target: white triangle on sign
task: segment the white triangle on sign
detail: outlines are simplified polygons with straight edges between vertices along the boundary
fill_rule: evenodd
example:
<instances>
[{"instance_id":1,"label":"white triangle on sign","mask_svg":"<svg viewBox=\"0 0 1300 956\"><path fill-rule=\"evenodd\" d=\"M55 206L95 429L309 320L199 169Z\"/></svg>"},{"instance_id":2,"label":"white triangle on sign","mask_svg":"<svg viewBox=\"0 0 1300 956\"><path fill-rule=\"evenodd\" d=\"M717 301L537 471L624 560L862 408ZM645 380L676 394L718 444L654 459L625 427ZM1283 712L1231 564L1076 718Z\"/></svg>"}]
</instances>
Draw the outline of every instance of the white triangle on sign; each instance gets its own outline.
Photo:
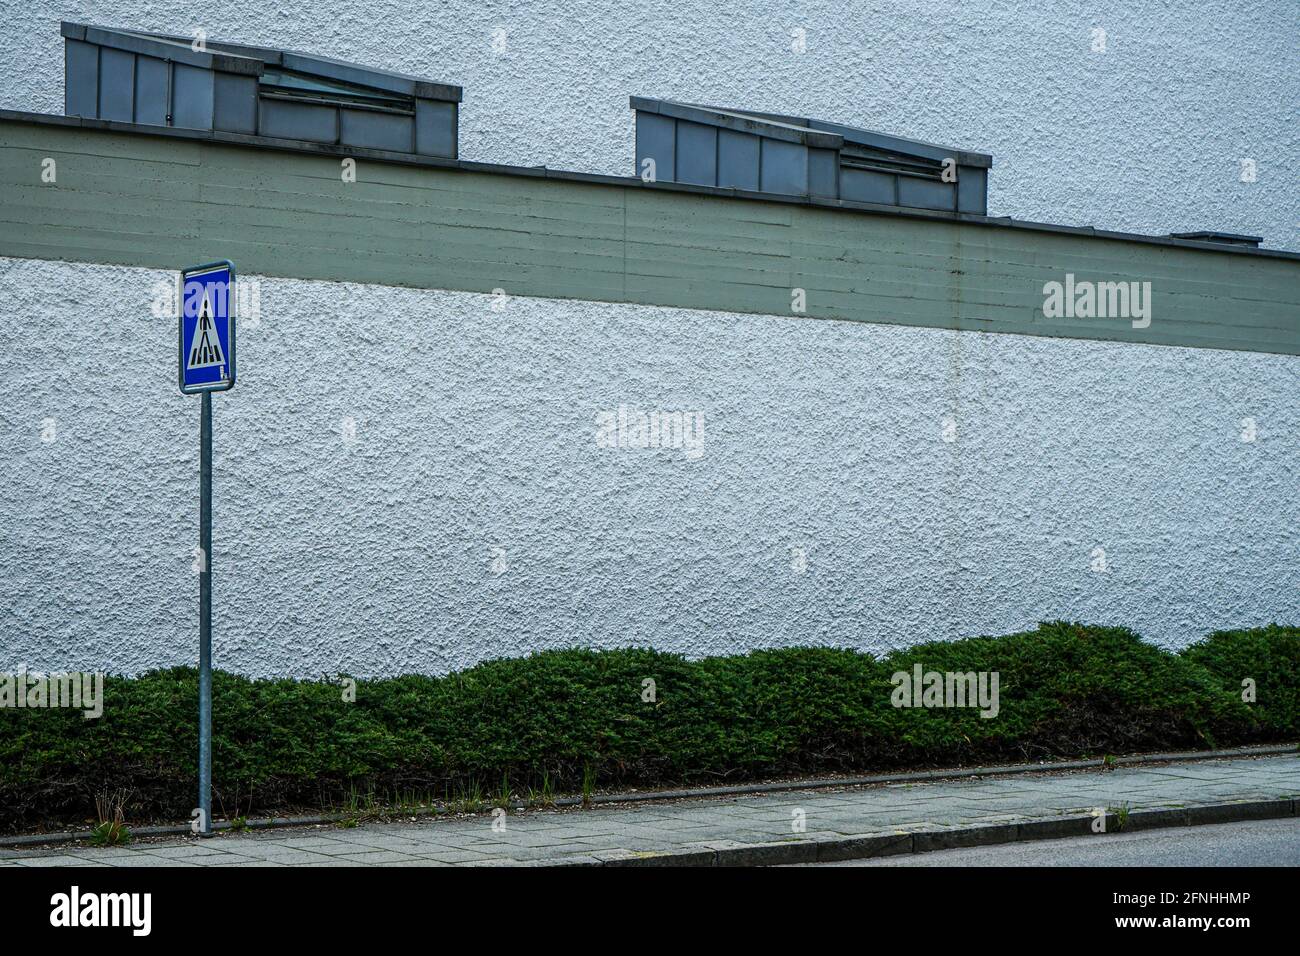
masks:
<instances>
[{"instance_id":1,"label":"white triangle on sign","mask_svg":"<svg viewBox=\"0 0 1300 956\"><path fill-rule=\"evenodd\" d=\"M226 365L226 360L213 322L208 294L205 290L186 368L190 370Z\"/></svg>"}]
</instances>

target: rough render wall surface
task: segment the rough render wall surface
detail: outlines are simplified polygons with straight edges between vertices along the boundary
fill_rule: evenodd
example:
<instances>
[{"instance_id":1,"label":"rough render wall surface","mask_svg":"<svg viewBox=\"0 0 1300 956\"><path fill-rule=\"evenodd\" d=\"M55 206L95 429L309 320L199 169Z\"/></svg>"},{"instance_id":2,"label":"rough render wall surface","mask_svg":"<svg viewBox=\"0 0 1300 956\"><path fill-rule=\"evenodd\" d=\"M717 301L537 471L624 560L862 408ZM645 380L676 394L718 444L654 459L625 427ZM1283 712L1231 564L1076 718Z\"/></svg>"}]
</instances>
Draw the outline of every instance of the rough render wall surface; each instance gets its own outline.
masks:
<instances>
[{"instance_id":1,"label":"rough render wall surface","mask_svg":"<svg viewBox=\"0 0 1300 956\"><path fill-rule=\"evenodd\" d=\"M239 385L215 399L215 658L219 666L256 675L439 671L540 648L642 644L699 655L781 645L823 643L877 650L922 640L1011 631L1051 617L1124 624L1161 643L1180 646L1214 628L1300 620L1300 570L1294 557L1300 506L1295 474L1300 362L1284 356L1098 343L541 299L494 300L491 296L304 281L262 280L259 324L241 324ZM175 320L150 317L153 286L172 277L159 271L0 259L0 667L134 670L195 660L198 400L175 391ZM702 412L704 452L599 447L596 414L623 406ZM1256 441L1240 440L1245 417L1256 420Z\"/></svg>"},{"instance_id":2,"label":"rough render wall surface","mask_svg":"<svg viewBox=\"0 0 1300 956\"><path fill-rule=\"evenodd\" d=\"M447 2L325 0L286 7L224 0L152 0L10 4L0 36L0 106L61 114L63 58L57 21L66 19L188 35L199 28L215 39L300 49L463 85L462 155L469 159L628 175L634 170L630 93L813 116L994 154L989 212L1042 221L1155 233L1211 228L1263 235L1271 247L1299 249L1300 197L1293 158L1300 153L1300 129L1292 115L1300 90L1295 61L1300 9L1292 0L1168 0L1158 3L1100 0L842 2L667 3L660 0L569 0L565 2ZM1257 161L1257 182L1241 182L1241 158ZM806 53L792 52L792 30L806 30ZM1105 30L1105 51L1095 51L1096 30Z\"/></svg>"},{"instance_id":3,"label":"rough render wall surface","mask_svg":"<svg viewBox=\"0 0 1300 956\"><path fill-rule=\"evenodd\" d=\"M1125 623L1164 643L1181 644L1213 627L1297 619L1296 360L1277 356L1096 344L544 300L512 300L498 313L487 296L264 280L261 327L243 326L241 384L217 400L216 655L219 665L253 674L436 671L538 647L646 643L699 655L766 645L823 642L868 648L1021 627L1048 616ZM632 170L631 93L805 114L994 153L989 209L997 215L1152 232L1210 227L1265 235L1270 245L1295 248L1300 199L1290 158L1297 153L1294 4L1059 2L930 4L685 5L654 3L315 3L287 11L228 2L71 3L36 2L12 9L0 42L0 106L62 112L61 18L303 49L464 85L462 155L469 159L625 174ZM0 634L1 666L140 668L194 660L198 403L175 394L173 322L147 316L155 272L7 260L0 283ZM703 412L706 451L696 462L679 452L597 448L594 414L623 405ZM295 380L294 357L306 349L318 371ZM1257 160L1258 181L1240 182L1240 158ZM1257 420L1258 440L1240 442L1241 418ZM96 325L111 318L130 334L101 336ZM807 572L794 573L792 547L807 550ZM807 30L807 52L790 50L795 28ZM1108 573L1092 571L1096 547L1105 548ZM942 441L945 417L957 425L956 442Z\"/></svg>"}]
</instances>

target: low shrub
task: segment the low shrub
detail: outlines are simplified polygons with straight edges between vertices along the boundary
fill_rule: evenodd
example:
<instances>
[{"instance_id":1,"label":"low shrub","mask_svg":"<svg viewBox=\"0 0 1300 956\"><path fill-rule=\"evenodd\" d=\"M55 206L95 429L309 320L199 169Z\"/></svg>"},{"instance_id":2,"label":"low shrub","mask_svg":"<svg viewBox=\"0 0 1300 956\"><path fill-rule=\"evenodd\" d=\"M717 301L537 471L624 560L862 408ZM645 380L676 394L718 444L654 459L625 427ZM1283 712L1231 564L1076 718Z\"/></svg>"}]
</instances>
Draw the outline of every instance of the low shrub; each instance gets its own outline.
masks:
<instances>
[{"instance_id":1,"label":"low shrub","mask_svg":"<svg viewBox=\"0 0 1300 956\"><path fill-rule=\"evenodd\" d=\"M451 799L503 789L575 792L596 787L659 786L735 782L773 776L959 765L975 761L1028 760L1293 739L1300 735L1300 670L1296 628L1219 632L1180 655L1146 643L1128 629L1055 622L1021 634L917 645L878 659L867 653L823 647L778 649L696 660L644 649L554 651L484 663L440 678L414 675L358 682L352 703L333 680L254 680L220 671L214 675L214 807L228 818L354 804L359 793L394 802L411 793ZM192 668L175 668L105 681L103 717L88 720L72 709L0 709L0 825L7 829L82 823L95 818L96 799L105 793L130 793L129 821L188 820L196 801L197 676ZM895 707L894 699L919 664L921 672L998 674L997 715L982 718L979 707ZM1240 681L1248 675L1259 683L1259 704L1242 702Z\"/></svg>"},{"instance_id":2,"label":"low shrub","mask_svg":"<svg viewBox=\"0 0 1300 956\"><path fill-rule=\"evenodd\" d=\"M1300 737L1300 628L1272 625L1255 629L1218 631L1184 650L1181 656L1207 670L1229 694L1239 699L1252 689L1255 699L1247 709L1251 717L1249 729L1243 731L1239 739L1262 740L1295 740Z\"/></svg>"}]
</instances>

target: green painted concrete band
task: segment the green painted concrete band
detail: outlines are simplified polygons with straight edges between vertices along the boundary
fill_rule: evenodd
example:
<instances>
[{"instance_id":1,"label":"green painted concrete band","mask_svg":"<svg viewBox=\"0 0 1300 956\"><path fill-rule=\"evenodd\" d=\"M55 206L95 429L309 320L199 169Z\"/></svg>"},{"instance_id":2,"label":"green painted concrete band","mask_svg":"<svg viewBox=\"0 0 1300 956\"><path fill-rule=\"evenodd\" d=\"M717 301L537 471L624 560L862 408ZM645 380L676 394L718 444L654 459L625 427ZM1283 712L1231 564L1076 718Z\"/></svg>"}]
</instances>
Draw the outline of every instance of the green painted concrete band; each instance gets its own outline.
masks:
<instances>
[{"instance_id":1,"label":"green painted concrete band","mask_svg":"<svg viewBox=\"0 0 1300 956\"><path fill-rule=\"evenodd\" d=\"M1300 354L1300 260L957 222L649 188L623 183L505 175L488 171L358 160L356 182L344 182L339 157L98 129L6 120L0 123L0 255L174 269L192 261L231 257L248 274L588 300L1094 340ZM1078 282L1151 282L1152 319L1148 328L1134 328L1128 318L1046 318L1043 284L1064 281L1068 273ZM56 182L42 182L43 160L56 162ZM794 289L804 289L806 313L793 310Z\"/></svg>"}]
</instances>

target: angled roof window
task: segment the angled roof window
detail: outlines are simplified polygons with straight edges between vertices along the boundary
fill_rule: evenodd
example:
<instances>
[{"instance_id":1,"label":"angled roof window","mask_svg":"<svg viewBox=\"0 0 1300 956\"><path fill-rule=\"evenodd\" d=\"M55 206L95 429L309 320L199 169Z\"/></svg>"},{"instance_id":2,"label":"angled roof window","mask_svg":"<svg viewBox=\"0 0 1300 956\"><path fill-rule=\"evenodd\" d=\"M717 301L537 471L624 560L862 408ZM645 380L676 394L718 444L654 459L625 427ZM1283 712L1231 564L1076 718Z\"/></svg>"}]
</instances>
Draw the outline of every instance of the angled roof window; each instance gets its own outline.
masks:
<instances>
[{"instance_id":1,"label":"angled roof window","mask_svg":"<svg viewBox=\"0 0 1300 956\"><path fill-rule=\"evenodd\" d=\"M65 114L132 123L183 127L419 154L454 159L458 153L458 117L461 87L293 51L213 41L196 42L189 38L65 22Z\"/></svg>"},{"instance_id":2,"label":"angled roof window","mask_svg":"<svg viewBox=\"0 0 1300 956\"><path fill-rule=\"evenodd\" d=\"M815 119L634 97L629 105L636 111L638 176L647 172L646 160L651 160L658 180L751 191L987 215L987 174L993 158L986 154L932 144Z\"/></svg>"}]
</instances>

